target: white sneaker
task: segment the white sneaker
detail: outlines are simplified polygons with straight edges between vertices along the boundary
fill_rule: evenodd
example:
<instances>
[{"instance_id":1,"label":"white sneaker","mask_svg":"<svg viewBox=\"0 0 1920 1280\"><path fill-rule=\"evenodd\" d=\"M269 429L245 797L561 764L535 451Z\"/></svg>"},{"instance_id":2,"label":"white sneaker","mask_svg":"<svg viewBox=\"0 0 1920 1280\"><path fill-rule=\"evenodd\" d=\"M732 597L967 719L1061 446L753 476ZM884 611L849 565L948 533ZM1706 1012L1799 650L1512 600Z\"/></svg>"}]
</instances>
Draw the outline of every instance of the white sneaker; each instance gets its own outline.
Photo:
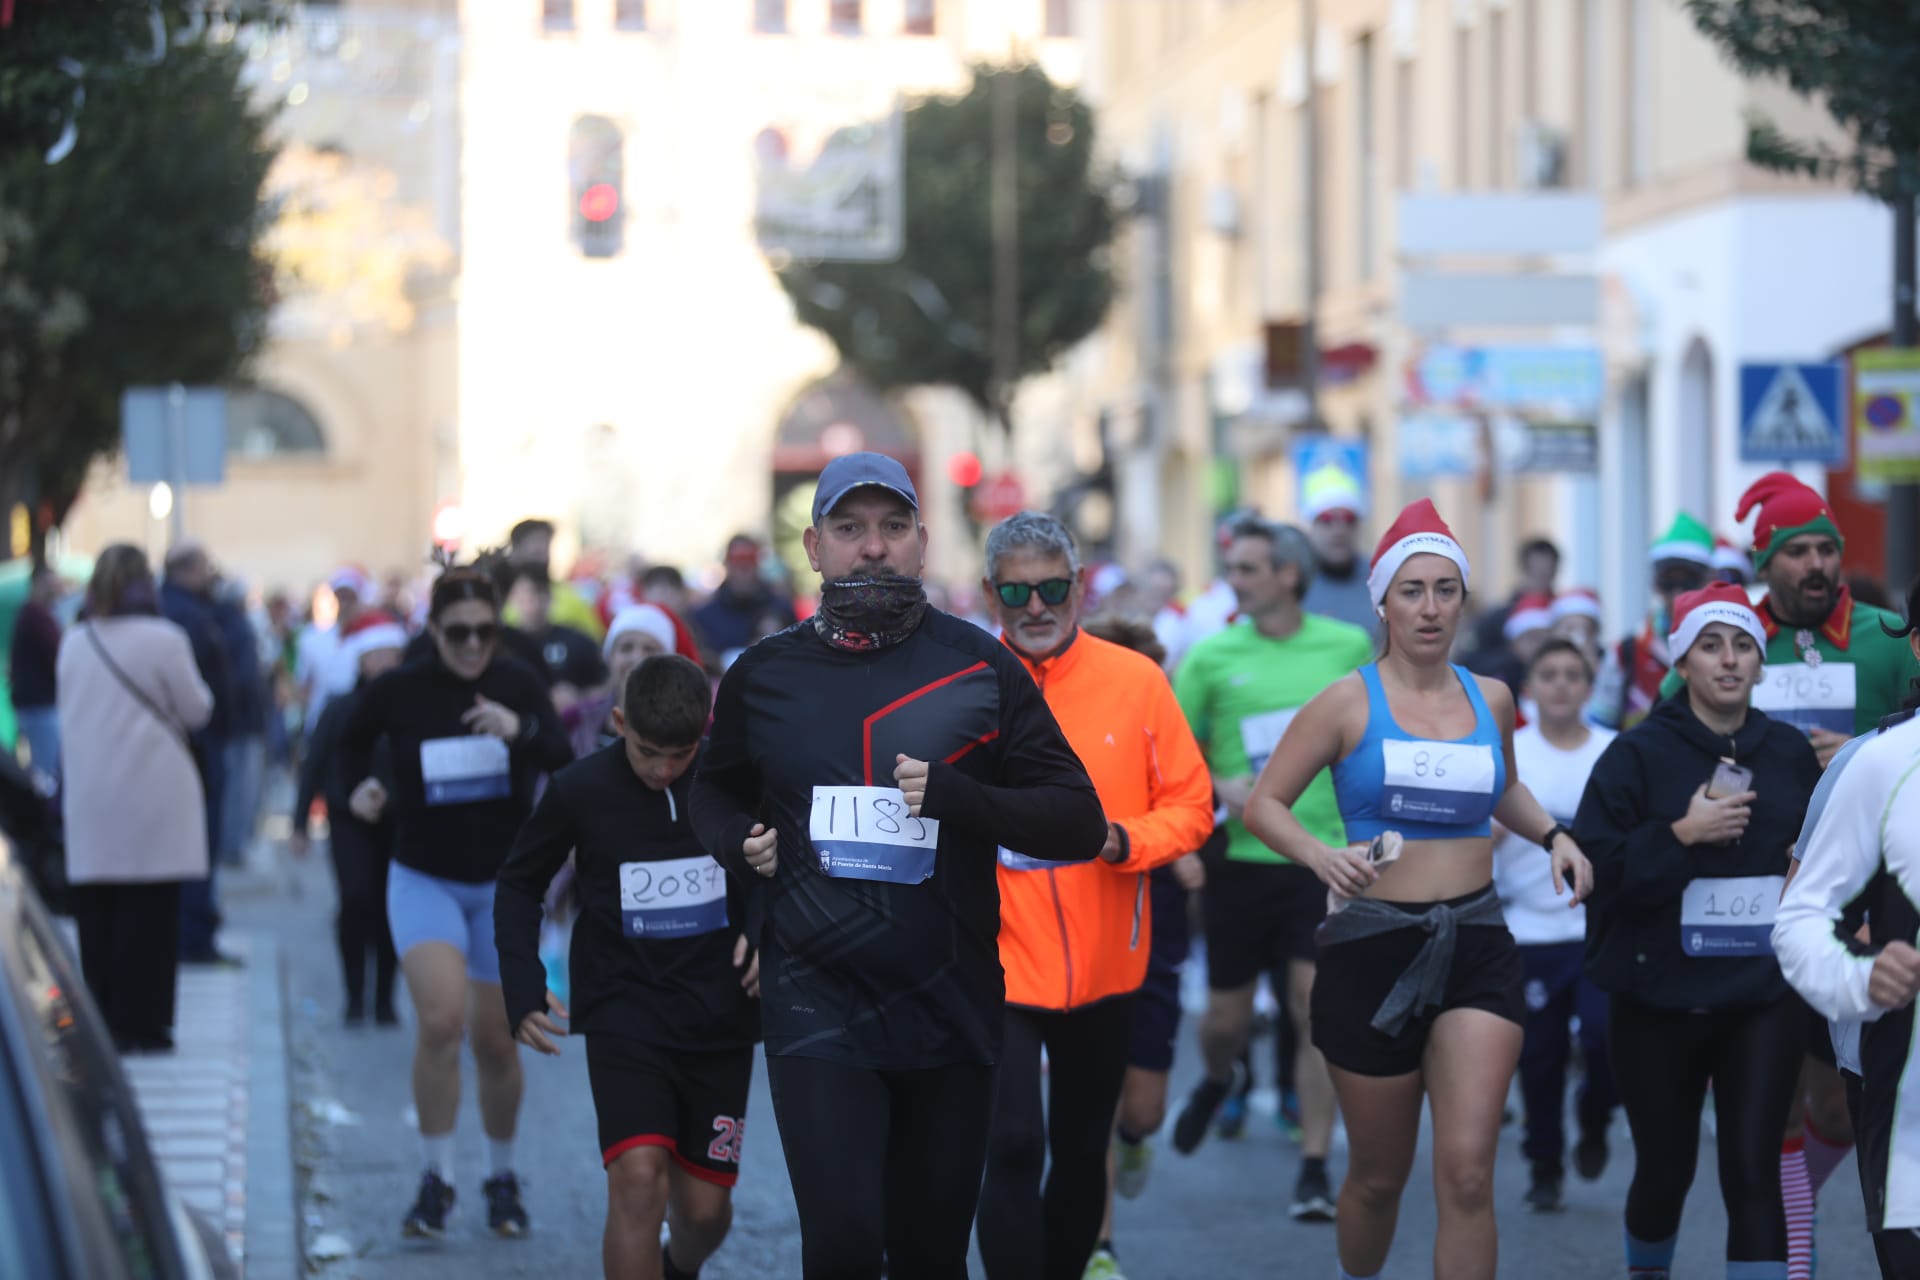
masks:
<instances>
[{"instance_id":1,"label":"white sneaker","mask_svg":"<svg viewBox=\"0 0 1920 1280\"><path fill-rule=\"evenodd\" d=\"M1126 1280L1113 1253L1105 1249L1099 1249L1094 1252L1083 1272L1082 1280Z\"/></svg>"},{"instance_id":2,"label":"white sneaker","mask_svg":"<svg viewBox=\"0 0 1920 1280\"><path fill-rule=\"evenodd\" d=\"M1132 1143L1117 1141L1114 1190L1121 1197L1129 1200L1138 1198L1146 1188L1154 1157L1154 1149L1148 1142Z\"/></svg>"}]
</instances>

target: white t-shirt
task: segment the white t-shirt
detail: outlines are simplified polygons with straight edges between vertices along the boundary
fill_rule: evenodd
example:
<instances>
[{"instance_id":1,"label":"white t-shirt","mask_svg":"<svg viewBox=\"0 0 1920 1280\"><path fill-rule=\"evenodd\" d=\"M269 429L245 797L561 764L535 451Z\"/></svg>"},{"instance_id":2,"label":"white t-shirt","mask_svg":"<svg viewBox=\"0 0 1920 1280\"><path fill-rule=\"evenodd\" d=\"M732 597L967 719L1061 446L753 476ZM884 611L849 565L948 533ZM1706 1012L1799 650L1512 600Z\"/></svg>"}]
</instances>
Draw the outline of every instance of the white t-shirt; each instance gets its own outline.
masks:
<instances>
[{"instance_id":1,"label":"white t-shirt","mask_svg":"<svg viewBox=\"0 0 1920 1280\"><path fill-rule=\"evenodd\" d=\"M1494 850L1495 886L1504 908L1509 929L1520 945L1538 945L1578 941L1585 937L1585 907L1570 907L1567 895L1554 893L1550 857L1536 841L1508 832ZM1550 745L1535 724L1516 730L1513 741L1516 767L1522 780L1556 822L1571 826L1594 764L1616 735L1610 730L1589 727L1587 742L1571 752Z\"/></svg>"},{"instance_id":2,"label":"white t-shirt","mask_svg":"<svg viewBox=\"0 0 1920 1280\"><path fill-rule=\"evenodd\" d=\"M337 628L322 629L309 623L299 634L296 644L295 680L307 690L305 722L309 729L316 725L325 704L333 694L333 669L340 647Z\"/></svg>"}]
</instances>

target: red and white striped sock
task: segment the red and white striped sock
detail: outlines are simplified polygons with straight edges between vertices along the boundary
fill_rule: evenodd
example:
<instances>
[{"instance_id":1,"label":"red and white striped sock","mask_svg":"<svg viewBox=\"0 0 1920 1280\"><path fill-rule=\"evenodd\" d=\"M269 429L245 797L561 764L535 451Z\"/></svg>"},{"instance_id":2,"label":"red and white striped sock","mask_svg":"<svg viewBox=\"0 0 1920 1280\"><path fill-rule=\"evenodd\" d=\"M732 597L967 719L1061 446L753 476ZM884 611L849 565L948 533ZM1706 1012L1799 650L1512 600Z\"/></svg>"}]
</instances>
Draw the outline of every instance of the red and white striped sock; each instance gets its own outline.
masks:
<instances>
[{"instance_id":1,"label":"red and white striped sock","mask_svg":"<svg viewBox=\"0 0 1920 1280\"><path fill-rule=\"evenodd\" d=\"M1854 1147L1852 1141L1836 1144L1820 1134L1808 1115L1804 1124L1804 1152L1808 1178L1813 1197L1817 1200L1821 1190L1835 1169Z\"/></svg>"},{"instance_id":2,"label":"red and white striped sock","mask_svg":"<svg viewBox=\"0 0 1920 1280\"><path fill-rule=\"evenodd\" d=\"M1811 1280L1814 1197L1809 1180L1802 1140L1794 1137L1783 1142L1780 1165L1781 1186L1787 1226L1788 1248L1788 1280Z\"/></svg>"}]
</instances>

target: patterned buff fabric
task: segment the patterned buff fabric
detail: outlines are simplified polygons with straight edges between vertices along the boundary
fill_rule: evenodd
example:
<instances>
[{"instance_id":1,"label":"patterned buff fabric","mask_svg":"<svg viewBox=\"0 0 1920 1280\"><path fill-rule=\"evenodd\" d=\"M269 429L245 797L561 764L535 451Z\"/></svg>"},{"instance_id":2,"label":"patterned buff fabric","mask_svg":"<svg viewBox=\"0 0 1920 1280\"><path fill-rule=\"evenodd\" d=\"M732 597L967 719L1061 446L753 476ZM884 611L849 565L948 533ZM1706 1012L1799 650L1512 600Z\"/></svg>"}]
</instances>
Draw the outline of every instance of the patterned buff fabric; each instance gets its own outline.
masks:
<instances>
[{"instance_id":1,"label":"patterned buff fabric","mask_svg":"<svg viewBox=\"0 0 1920 1280\"><path fill-rule=\"evenodd\" d=\"M820 636L833 646L856 651L878 650L902 642L918 627L929 605L921 579L889 574L823 583L820 605L813 619Z\"/></svg>"}]
</instances>

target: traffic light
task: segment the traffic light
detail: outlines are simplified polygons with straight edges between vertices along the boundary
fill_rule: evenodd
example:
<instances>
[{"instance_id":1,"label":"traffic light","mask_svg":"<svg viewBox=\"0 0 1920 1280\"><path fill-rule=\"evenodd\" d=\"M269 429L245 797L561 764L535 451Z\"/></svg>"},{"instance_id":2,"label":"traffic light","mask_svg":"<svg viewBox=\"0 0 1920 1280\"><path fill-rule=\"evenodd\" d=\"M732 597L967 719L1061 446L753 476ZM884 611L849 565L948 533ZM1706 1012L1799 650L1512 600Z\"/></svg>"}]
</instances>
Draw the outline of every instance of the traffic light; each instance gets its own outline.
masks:
<instances>
[{"instance_id":1,"label":"traffic light","mask_svg":"<svg viewBox=\"0 0 1920 1280\"><path fill-rule=\"evenodd\" d=\"M623 249L625 216L623 184L624 160L624 137L620 128L605 116L589 115L576 118L570 133L568 155L571 237L583 258L604 259L618 256Z\"/></svg>"}]
</instances>

